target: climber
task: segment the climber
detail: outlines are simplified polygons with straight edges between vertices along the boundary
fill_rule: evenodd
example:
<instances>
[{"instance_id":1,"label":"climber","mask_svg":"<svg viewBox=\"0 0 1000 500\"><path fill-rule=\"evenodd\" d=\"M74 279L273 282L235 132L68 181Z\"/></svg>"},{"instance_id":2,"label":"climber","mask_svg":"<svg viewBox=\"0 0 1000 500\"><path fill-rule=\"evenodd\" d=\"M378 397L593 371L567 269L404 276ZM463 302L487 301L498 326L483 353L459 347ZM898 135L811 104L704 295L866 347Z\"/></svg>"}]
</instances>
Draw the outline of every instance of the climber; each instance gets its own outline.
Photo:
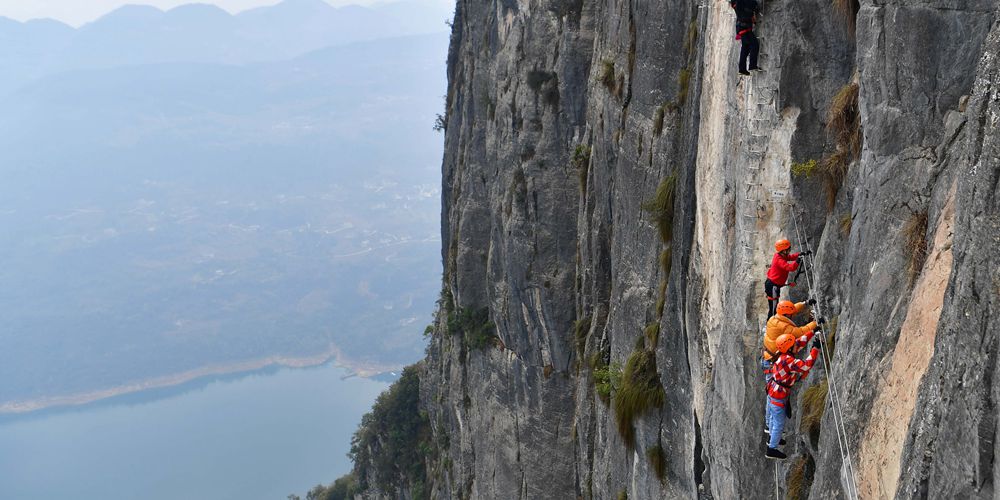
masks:
<instances>
[{"instance_id":1,"label":"climber","mask_svg":"<svg viewBox=\"0 0 1000 500\"><path fill-rule=\"evenodd\" d=\"M790 253L791 243L786 239L780 239L775 244L775 248L776 252L772 260L772 264L768 270L764 286L764 290L769 303L768 319L775 315L777 302L780 298L780 289L785 286L789 273L798 269L801 263L800 257L806 255L811 255L809 251L798 253Z\"/></svg>"},{"instance_id":2,"label":"climber","mask_svg":"<svg viewBox=\"0 0 1000 500\"><path fill-rule=\"evenodd\" d=\"M812 335L807 335L797 338L789 334L783 334L777 340L777 348L779 355L773 366L770 380L767 385L767 406L765 422L770 434L765 457L771 459L783 460L788 456L776 448L782 443L781 435L783 431L786 415L785 409L790 389L797 381L805 378L818 357L820 352L819 344L815 342L806 360L802 360L795 358L792 352L803 349Z\"/></svg>"},{"instance_id":3,"label":"climber","mask_svg":"<svg viewBox=\"0 0 1000 500\"><path fill-rule=\"evenodd\" d=\"M764 373L765 383L769 381L772 364L778 356L777 347L777 339L784 334L789 334L796 338L802 337L809 341L825 322L824 317L814 321L810 312L810 322L800 327L793 322L791 316L801 313L811 306L816 304L816 299L810 299L804 302L794 303L787 301L781 301L777 306L777 314L771 317L767 322L763 342L763 349L761 363L761 367ZM795 348L791 354L796 354L799 348Z\"/></svg>"},{"instance_id":4,"label":"climber","mask_svg":"<svg viewBox=\"0 0 1000 500\"><path fill-rule=\"evenodd\" d=\"M746 64L749 57L749 71L762 71L758 65L759 41L753 31L755 21L760 9L759 3L755 0L730 0L730 5L736 13L736 39L742 41L739 62L739 75L750 75Z\"/></svg>"}]
</instances>

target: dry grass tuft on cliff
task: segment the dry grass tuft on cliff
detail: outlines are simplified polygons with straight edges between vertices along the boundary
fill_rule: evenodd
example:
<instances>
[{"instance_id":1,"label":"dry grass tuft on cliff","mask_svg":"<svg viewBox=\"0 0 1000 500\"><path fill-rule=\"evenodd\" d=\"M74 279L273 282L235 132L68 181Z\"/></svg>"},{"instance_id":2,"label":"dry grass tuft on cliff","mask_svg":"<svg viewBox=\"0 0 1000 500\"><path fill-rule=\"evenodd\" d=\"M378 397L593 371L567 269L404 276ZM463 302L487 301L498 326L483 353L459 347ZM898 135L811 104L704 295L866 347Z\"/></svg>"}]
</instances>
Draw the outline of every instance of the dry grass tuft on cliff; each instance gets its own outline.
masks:
<instances>
[{"instance_id":1,"label":"dry grass tuft on cliff","mask_svg":"<svg viewBox=\"0 0 1000 500\"><path fill-rule=\"evenodd\" d=\"M828 210L833 210L836 204L836 200L847 174L850 163L848 156L844 151L838 151L823 159L819 166L820 171L823 176L827 204Z\"/></svg>"},{"instance_id":2,"label":"dry grass tuft on cliff","mask_svg":"<svg viewBox=\"0 0 1000 500\"><path fill-rule=\"evenodd\" d=\"M678 90L676 102L682 106L686 101L689 93L690 81L692 74L691 70L686 67L680 70L678 78Z\"/></svg>"},{"instance_id":3,"label":"dry grass tuft on cliff","mask_svg":"<svg viewBox=\"0 0 1000 500\"><path fill-rule=\"evenodd\" d=\"M927 252L926 235L928 227L928 212L925 210L912 214L902 228L904 252L908 259L908 274L909 284L912 285L920 273L927 258Z\"/></svg>"},{"instance_id":4,"label":"dry grass tuft on cliff","mask_svg":"<svg viewBox=\"0 0 1000 500\"><path fill-rule=\"evenodd\" d=\"M825 378L822 382L808 388L803 394L802 400L803 408L803 414L801 419L800 430L809 434L811 440L814 444L818 442L820 427L825 408L828 390L828 380Z\"/></svg>"},{"instance_id":5,"label":"dry grass tuft on cliff","mask_svg":"<svg viewBox=\"0 0 1000 500\"><path fill-rule=\"evenodd\" d=\"M839 315L830 320L829 325L826 329L826 336L825 351L827 359L832 360L835 353L837 337L837 328L839 321Z\"/></svg>"},{"instance_id":6,"label":"dry grass tuft on cliff","mask_svg":"<svg viewBox=\"0 0 1000 500\"><path fill-rule=\"evenodd\" d=\"M668 284L667 279L661 279L658 291L658 298L655 307L656 314L658 318L662 318L665 306L666 296L666 292Z\"/></svg>"},{"instance_id":7,"label":"dry grass tuft on cliff","mask_svg":"<svg viewBox=\"0 0 1000 500\"><path fill-rule=\"evenodd\" d=\"M841 88L833 98L828 113L827 129L834 139L837 145L849 152L852 161L859 157L862 140L859 107L859 85L855 83L850 83Z\"/></svg>"},{"instance_id":8,"label":"dry grass tuft on cliff","mask_svg":"<svg viewBox=\"0 0 1000 500\"><path fill-rule=\"evenodd\" d=\"M646 345L648 349L655 350L658 343L659 336L660 332L660 324L657 322L648 324L644 330L644 334L646 341Z\"/></svg>"},{"instance_id":9,"label":"dry grass tuft on cliff","mask_svg":"<svg viewBox=\"0 0 1000 500\"><path fill-rule=\"evenodd\" d=\"M627 361L622 374L621 385L614 395L614 408L619 433L630 450L635 447L635 435L634 422L636 418L650 410L662 407L665 397L665 393L656 366L655 353L650 350L643 349L634 351Z\"/></svg>"},{"instance_id":10,"label":"dry grass tuft on cliff","mask_svg":"<svg viewBox=\"0 0 1000 500\"><path fill-rule=\"evenodd\" d=\"M809 490L814 480L815 464L811 456L806 455L796 460L790 469L787 478L787 485L786 500L804 500L808 498L809 494Z\"/></svg>"},{"instance_id":11,"label":"dry grass tuft on cliff","mask_svg":"<svg viewBox=\"0 0 1000 500\"><path fill-rule=\"evenodd\" d=\"M665 482L666 472L666 457L662 447L659 443L646 450L646 456L654 473L661 484Z\"/></svg>"},{"instance_id":12,"label":"dry grass tuft on cliff","mask_svg":"<svg viewBox=\"0 0 1000 500\"><path fill-rule=\"evenodd\" d=\"M653 198L642 204L641 208L649 214L650 221L656 225L663 243L669 243L672 239L672 230L674 214L674 205L677 177L676 173L672 173L661 181Z\"/></svg>"},{"instance_id":13,"label":"dry grass tuft on cliff","mask_svg":"<svg viewBox=\"0 0 1000 500\"><path fill-rule=\"evenodd\" d=\"M611 59L602 61L601 71L598 77L598 81L603 84L606 89L613 95L620 98L621 96L621 88L623 85L623 78L616 78L616 72L614 63Z\"/></svg>"},{"instance_id":14,"label":"dry grass tuft on cliff","mask_svg":"<svg viewBox=\"0 0 1000 500\"><path fill-rule=\"evenodd\" d=\"M827 198L828 209L832 210L835 205L837 196L847 175L848 169L851 163L859 158L863 140L858 102L859 96L859 84L851 83L842 88L833 98L828 113L827 130L836 143L837 150L819 163L818 167L823 176Z\"/></svg>"},{"instance_id":15,"label":"dry grass tuft on cliff","mask_svg":"<svg viewBox=\"0 0 1000 500\"><path fill-rule=\"evenodd\" d=\"M859 0L834 0L832 1L834 9L843 19L847 23L848 31L852 37L855 36L857 15L860 10L860 4Z\"/></svg>"},{"instance_id":16,"label":"dry grass tuft on cliff","mask_svg":"<svg viewBox=\"0 0 1000 500\"><path fill-rule=\"evenodd\" d=\"M841 217L839 224L839 228L842 235L845 236L849 235L852 227L853 218L849 212Z\"/></svg>"},{"instance_id":17,"label":"dry grass tuft on cliff","mask_svg":"<svg viewBox=\"0 0 1000 500\"><path fill-rule=\"evenodd\" d=\"M660 136L663 129L665 113L666 109L666 105L662 105L658 107L655 113L653 123L653 134L656 136Z\"/></svg>"},{"instance_id":18,"label":"dry grass tuft on cliff","mask_svg":"<svg viewBox=\"0 0 1000 500\"><path fill-rule=\"evenodd\" d=\"M572 154L571 161L573 165L577 170L579 175L581 194L586 192L587 182L589 174L590 159L592 150L590 146L583 144L578 144L575 148Z\"/></svg>"},{"instance_id":19,"label":"dry grass tuft on cliff","mask_svg":"<svg viewBox=\"0 0 1000 500\"><path fill-rule=\"evenodd\" d=\"M577 352L580 358L583 357L586 349L586 345L592 320L589 315L577 320L574 324L576 346Z\"/></svg>"},{"instance_id":20,"label":"dry grass tuft on cliff","mask_svg":"<svg viewBox=\"0 0 1000 500\"><path fill-rule=\"evenodd\" d=\"M666 248L660 253L659 262L661 269L663 273L661 277L658 289L657 301L655 306L656 318L662 318L666 299L666 293L669 277L672 267L672 246L668 244Z\"/></svg>"}]
</instances>

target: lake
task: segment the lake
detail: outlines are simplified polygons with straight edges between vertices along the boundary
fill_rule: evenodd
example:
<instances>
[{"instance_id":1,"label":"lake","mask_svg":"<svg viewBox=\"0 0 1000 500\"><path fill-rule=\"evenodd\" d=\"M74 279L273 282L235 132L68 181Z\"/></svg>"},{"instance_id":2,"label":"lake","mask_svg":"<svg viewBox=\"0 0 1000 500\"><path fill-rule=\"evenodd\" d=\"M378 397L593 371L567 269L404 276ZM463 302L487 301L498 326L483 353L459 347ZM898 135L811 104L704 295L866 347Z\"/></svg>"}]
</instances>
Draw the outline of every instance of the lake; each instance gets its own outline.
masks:
<instances>
[{"instance_id":1,"label":"lake","mask_svg":"<svg viewBox=\"0 0 1000 500\"><path fill-rule=\"evenodd\" d=\"M347 454L352 433L379 393L389 387L387 383L361 378L342 379L346 371L330 364L309 369L272 369L245 375L204 380L177 387L118 398L75 409L50 411L0 420L0 499L23 500L59 498L143 500L224 500L285 499L290 492L302 495L314 484L329 483L351 469Z\"/></svg>"}]
</instances>

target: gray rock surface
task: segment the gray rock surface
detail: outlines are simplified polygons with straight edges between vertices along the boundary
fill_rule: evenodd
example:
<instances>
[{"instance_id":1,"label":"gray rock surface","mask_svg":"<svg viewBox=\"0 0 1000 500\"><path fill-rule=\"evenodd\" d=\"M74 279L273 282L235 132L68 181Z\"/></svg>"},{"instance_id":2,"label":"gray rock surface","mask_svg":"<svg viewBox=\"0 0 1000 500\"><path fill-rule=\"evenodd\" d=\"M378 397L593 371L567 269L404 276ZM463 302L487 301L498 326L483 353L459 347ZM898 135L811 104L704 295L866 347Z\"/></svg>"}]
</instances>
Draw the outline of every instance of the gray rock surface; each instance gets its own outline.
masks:
<instances>
[{"instance_id":1,"label":"gray rock surface","mask_svg":"<svg viewBox=\"0 0 1000 500\"><path fill-rule=\"evenodd\" d=\"M816 478L806 478L799 493L815 498L993 498L996 466L998 313L1000 246L1000 75L1000 41L995 2L950 0L861 1L855 36L829 1L766 2L760 24L766 72L738 78L732 12L726 2L667 0L476 2L458 1L449 64L443 215L445 273L441 305L420 388L439 450L427 463L432 498L760 498L786 493L799 460L812 458ZM785 291L793 298L819 297L819 313L838 321L831 375L821 362L796 392L796 413L786 432L791 460L777 465L762 458L763 388L758 364L760 332L767 311L761 287L775 240L783 236L817 251L807 281ZM830 100L856 78L864 145L828 208L821 175L792 176L791 165L829 157L837 148L825 129ZM607 403L595 389L596 372L604 365L625 365L633 352L653 348L664 402L634 419L634 447L619 432L615 386ZM841 398L843 426L826 410L816 442L799 429L803 391L826 380ZM462 311L488 308L497 339L481 349L464 340L453 319ZM647 209L663 179L676 178L668 225L661 229ZM926 232L908 245L908 228L925 216ZM663 448L662 478L648 456ZM914 249L927 253L909 273ZM972 96L959 112L962 95Z\"/></svg>"}]
</instances>

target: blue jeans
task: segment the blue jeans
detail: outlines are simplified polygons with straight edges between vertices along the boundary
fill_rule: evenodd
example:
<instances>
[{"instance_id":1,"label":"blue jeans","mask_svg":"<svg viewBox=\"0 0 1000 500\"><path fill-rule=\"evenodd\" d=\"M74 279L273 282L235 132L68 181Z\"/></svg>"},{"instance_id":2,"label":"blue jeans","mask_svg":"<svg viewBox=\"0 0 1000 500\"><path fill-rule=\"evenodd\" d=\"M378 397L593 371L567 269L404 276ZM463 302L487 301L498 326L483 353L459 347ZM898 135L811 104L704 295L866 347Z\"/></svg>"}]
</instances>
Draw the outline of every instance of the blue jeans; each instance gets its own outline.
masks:
<instances>
[{"instance_id":1,"label":"blue jeans","mask_svg":"<svg viewBox=\"0 0 1000 500\"><path fill-rule=\"evenodd\" d=\"M764 379L765 385L769 382L771 378L771 374L770 372L773 365L772 361L761 358L761 368L763 372Z\"/></svg>"},{"instance_id":2,"label":"blue jeans","mask_svg":"<svg viewBox=\"0 0 1000 500\"><path fill-rule=\"evenodd\" d=\"M779 400L768 396L767 399L766 420L765 420L770 431L770 437L769 448L778 448L785 423L785 410L783 405L786 404L785 400ZM774 405L776 402L783 406Z\"/></svg>"}]
</instances>

